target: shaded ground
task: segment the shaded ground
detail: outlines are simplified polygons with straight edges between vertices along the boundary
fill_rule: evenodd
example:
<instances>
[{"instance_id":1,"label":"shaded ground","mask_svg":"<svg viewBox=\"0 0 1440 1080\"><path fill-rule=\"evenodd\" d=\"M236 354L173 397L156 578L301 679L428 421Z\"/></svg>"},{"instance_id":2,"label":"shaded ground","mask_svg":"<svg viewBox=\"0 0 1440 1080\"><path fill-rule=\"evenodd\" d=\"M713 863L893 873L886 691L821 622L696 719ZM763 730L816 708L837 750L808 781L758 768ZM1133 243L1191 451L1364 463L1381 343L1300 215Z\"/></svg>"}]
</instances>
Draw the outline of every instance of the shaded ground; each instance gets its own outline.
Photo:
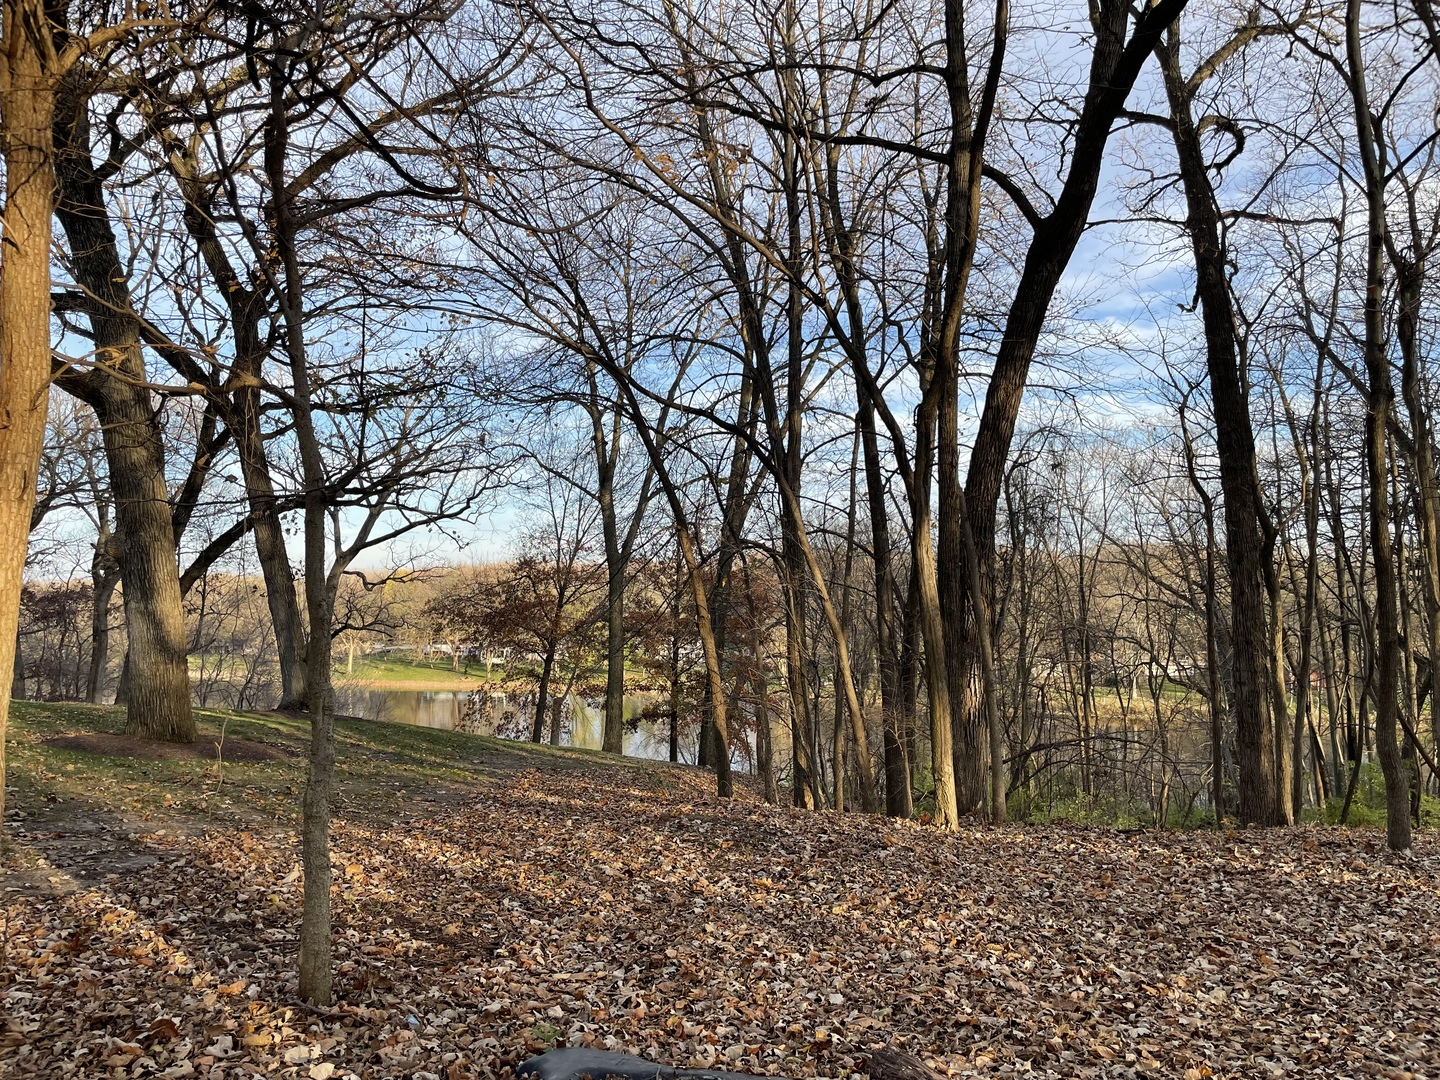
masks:
<instances>
[{"instance_id":1,"label":"shaded ground","mask_svg":"<svg viewBox=\"0 0 1440 1080\"><path fill-rule=\"evenodd\" d=\"M150 741L121 734L106 733L60 736L44 740L42 745L64 750L76 750L113 757L125 757L149 760L191 761L198 760L214 763L243 762L284 761L297 755L291 748L216 735L203 737L190 745Z\"/></svg>"},{"instance_id":2,"label":"shaded ground","mask_svg":"<svg viewBox=\"0 0 1440 1080\"><path fill-rule=\"evenodd\" d=\"M0 963L0 1076L502 1077L523 1057L557 1043L617 1049L680 1065L847 1079L872 1045L897 1041L951 1076L1432 1077L1440 1045L1440 859L1427 832L1410 860L1388 855L1378 832L1325 830L1127 835L1083 829L973 829L951 837L916 825L777 810L746 800L717 803L695 770L620 767L537 752L506 767L478 764L468 782L450 781L446 803L422 803L412 787L395 817L342 818L335 830L338 1007L324 1016L295 1006L292 977L301 883L297 852L285 818L264 831L210 820L207 832L145 822L129 842L150 867L4 902L5 944ZM55 824L27 819L7 832L59 865ZM412 747L415 777L439 767Z\"/></svg>"}]
</instances>

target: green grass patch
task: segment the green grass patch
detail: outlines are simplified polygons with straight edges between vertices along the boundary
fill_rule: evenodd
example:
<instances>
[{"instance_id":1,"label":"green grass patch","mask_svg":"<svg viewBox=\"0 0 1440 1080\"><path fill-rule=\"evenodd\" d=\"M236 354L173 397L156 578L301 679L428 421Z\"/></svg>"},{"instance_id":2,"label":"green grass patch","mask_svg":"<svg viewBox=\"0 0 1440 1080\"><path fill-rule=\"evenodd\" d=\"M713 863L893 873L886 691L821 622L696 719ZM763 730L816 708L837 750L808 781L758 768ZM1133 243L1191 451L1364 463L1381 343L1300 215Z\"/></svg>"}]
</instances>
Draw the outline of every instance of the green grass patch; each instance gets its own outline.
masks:
<instances>
[{"instance_id":1,"label":"green grass patch","mask_svg":"<svg viewBox=\"0 0 1440 1080\"><path fill-rule=\"evenodd\" d=\"M199 708L195 713L201 733L211 744L223 730L226 740L244 739L286 749L294 756L278 761L153 760L111 755L46 744L46 740L65 735L124 733L124 709L116 707L17 701L12 704L7 742L9 804L32 821L72 820L79 814L109 815L134 821L196 826L293 826L299 819L310 733L308 718ZM602 766L655 770L666 766L576 748L543 746L476 735L374 721L340 720L336 722L338 815L372 823L384 823L424 809L424 803L469 798L480 782L528 768L587 768Z\"/></svg>"},{"instance_id":2,"label":"green grass patch","mask_svg":"<svg viewBox=\"0 0 1440 1080\"><path fill-rule=\"evenodd\" d=\"M426 689L472 689L487 682L484 664L461 662L461 670L455 672L450 657L438 656L420 659L395 654L355 656L353 672L349 670L347 656L341 651L337 651L336 679L380 687ZM504 680L507 668L497 665L493 667L487 681L497 682ZM520 670L513 664L510 669Z\"/></svg>"}]
</instances>

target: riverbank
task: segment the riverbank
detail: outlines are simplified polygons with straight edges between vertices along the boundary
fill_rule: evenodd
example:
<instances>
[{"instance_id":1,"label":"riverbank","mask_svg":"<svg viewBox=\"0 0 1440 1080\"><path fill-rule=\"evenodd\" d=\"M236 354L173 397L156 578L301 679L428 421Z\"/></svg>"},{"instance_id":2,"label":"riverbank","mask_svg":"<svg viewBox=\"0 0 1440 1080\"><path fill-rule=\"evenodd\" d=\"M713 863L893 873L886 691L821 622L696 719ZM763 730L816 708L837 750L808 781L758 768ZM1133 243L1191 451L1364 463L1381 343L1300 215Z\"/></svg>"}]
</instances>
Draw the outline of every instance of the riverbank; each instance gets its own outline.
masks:
<instances>
[{"instance_id":1,"label":"riverbank","mask_svg":"<svg viewBox=\"0 0 1440 1080\"><path fill-rule=\"evenodd\" d=\"M333 675L336 681L367 689L382 690L447 691L470 691L488 683L504 682L503 669L493 669L488 678L482 665L478 668L454 670L451 658L443 656L420 660L390 654L384 655L356 656L352 669L342 655Z\"/></svg>"}]
</instances>

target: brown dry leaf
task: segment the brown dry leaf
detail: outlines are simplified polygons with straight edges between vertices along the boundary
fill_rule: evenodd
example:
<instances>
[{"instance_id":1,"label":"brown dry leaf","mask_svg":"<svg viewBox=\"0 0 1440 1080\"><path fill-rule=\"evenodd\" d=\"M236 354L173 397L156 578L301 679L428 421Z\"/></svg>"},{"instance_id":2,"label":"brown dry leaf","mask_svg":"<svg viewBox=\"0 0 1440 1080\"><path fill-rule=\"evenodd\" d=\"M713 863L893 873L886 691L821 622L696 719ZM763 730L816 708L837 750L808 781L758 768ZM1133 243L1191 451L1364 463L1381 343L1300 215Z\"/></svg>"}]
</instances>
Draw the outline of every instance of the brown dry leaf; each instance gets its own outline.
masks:
<instances>
[{"instance_id":1,"label":"brown dry leaf","mask_svg":"<svg viewBox=\"0 0 1440 1080\"><path fill-rule=\"evenodd\" d=\"M972 828L951 836L917 824L770 809L747 797L717 803L704 773L597 768L591 772L529 773L493 782L473 805L383 830L337 821L333 855L346 883L334 896L337 1006L322 1014L296 1008L293 981L301 886L293 836L222 832L142 837L156 863L145 874L5 906L0 1077L98 1076L109 1068L167 1077L311 1076L503 1078L525 1057L558 1044L624 1051L669 1064L791 1076L849 1078L874 1047L894 1043L945 1076L1184 1077L1432 1075L1440 1049L1440 863L1422 833L1412 860L1388 857L1378 834L1319 830L1128 835L1072 828Z\"/></svg>"}]
</instances>

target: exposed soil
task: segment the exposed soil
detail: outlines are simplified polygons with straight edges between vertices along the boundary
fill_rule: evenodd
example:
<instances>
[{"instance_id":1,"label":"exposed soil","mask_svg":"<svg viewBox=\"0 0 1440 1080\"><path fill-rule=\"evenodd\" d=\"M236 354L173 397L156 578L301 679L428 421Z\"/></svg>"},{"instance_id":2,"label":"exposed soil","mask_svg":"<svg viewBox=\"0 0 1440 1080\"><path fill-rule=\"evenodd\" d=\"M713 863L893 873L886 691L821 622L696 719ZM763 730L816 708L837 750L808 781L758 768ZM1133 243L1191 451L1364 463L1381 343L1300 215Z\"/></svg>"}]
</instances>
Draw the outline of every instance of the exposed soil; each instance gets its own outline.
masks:
<instances>
[{"instance_id":1,"label":"exposed soil","mask_svg":"<svg viewBox=\"0 0 1440 1080\"><path fill-rule=\"evenodd\" d=\"M290 748L239 738L225 738L209 735L200 735L194 743L184 744L145 740L121 734L89 733L63 736L43 740L44 745L69 750L77 750L114 757L127 757L146 760L195 760L214 761L218 756L227 762L251 762L288 761L297 756Z\"/></svg>"}]
</instances>

